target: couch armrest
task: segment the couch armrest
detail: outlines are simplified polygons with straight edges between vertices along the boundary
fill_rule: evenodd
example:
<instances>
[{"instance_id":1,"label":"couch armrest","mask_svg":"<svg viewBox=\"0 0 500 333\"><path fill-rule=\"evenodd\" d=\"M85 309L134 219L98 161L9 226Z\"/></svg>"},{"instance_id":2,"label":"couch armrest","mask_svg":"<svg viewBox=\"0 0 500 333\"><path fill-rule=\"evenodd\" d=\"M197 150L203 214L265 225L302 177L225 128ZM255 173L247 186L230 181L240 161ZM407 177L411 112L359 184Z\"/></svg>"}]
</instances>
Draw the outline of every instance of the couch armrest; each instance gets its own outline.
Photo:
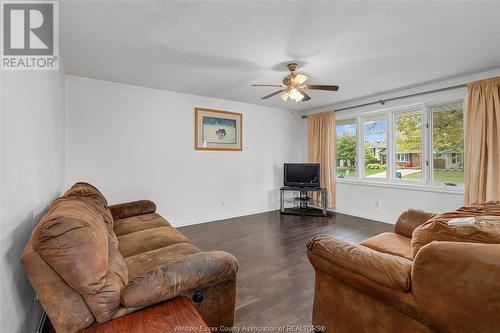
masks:
<instances>
[{"instance_id":1,"label":"couch armrest","mask_svg":"<svg viewBox=\"0 0 500 333\"><path fill-rule=\"evenodd\" d=\"M238 267L237 259L232 255L226 252L220 251L214 251L212 252L202 252L190 255L180 260L174 261L152 270L140 277L133 279L126 288L122 290L121 297L122 304L128 307L142 307L157 303L181 295L185 292L235 278Z\"/></svg>"},{"instance_id":2,"label":"couch armrest","mask_svg":"<svg viewBox=\"0 0 500 333\"><path fill-rule=\"evenodd\" d=\"M361 245L354 244L328 236L317 236L309 241L307 245L309 259L316 270L321 270L335 277L335 272L329 269L330 265L321 264L323 259L332 265L336 265L350 272L361 276L376 283L392 289L405 292L410 289L411 273L412 261L398 256L382 253Z\"/></svg>"},{"instance_id":3,"label":"couch armrest","mask_svg":"<svg viewBox=\"0 0 500 333\"><path fill-rule=\"evenodd\" d=\"M426 222L430 219L436 215L436 214L426 212L422 210L418 209L409 209L401 214L396 222L394 230L396 233L411 239L413 231L419 226Z\"/></svg>"},{"instance_id":4,"label":"couch armrest","mask_svg":"<svg viewBox=\"0 0 500 333\"><path fill-rule=\"evenodd\" d=\"M487 333L498 332L500 325L500 244L469 243L461 242L438 242L434 241L420 249L415 259L412 272L412 292L415 298L418 310L425 319L440 331L472 333L479 332Z\"/></svg>"},{"instance_id":5,"label":"couch armrest","mask_svg":"<svg viewBox=\"0 0 500 333\"><path fill-rule=\"evenodd\" d=\"M153 201L147 200L140 200L108 206L109 210L110 210L114 220L130 217L143 214L152 213L156 212L156 206Z\"/></svg>"}]
</instances>

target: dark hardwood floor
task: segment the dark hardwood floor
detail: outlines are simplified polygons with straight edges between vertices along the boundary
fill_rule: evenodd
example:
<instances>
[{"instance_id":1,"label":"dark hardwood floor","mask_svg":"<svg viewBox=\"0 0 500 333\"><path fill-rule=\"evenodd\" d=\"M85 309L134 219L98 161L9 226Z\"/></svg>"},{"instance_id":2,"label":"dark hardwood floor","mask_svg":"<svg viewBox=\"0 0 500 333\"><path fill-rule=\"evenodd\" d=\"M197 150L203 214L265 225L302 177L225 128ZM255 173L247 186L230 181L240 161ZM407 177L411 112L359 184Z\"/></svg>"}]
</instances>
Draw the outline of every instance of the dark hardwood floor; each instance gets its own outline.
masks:
<instances>
[{"instance_id":1,"label":"dark hardwood floor","mask_svg":"<svg viewBox=\"0 0 500 333\"><path fill-rule=\"evenodd\" d=\"M312 217L285 215L280 215L278 211L264 213L178 228L202 250L223 250L231 253L237 257L240 264L237 281L236 326L271 326L294 325L310 325L312 308L314 277L314 271L306 256L306 242L315 235L326 234L357 243L367 238L393 229L392 225L341 214L333 214L328 217Z\"/></svg>"}]
</instances>

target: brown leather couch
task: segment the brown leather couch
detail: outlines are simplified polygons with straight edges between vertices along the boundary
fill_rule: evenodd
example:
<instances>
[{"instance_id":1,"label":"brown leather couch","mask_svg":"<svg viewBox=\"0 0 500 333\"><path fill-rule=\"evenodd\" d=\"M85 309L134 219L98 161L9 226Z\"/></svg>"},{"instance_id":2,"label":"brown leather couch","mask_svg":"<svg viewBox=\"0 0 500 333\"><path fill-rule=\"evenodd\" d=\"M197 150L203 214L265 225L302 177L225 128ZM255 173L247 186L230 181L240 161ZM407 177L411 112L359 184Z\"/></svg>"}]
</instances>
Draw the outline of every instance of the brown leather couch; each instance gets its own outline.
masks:
<instances>
[{"instance_id":1,"label":"brown leather couch","mask_svg":"<svg viewBox=\"0 0 500 333\"><path fill-rule=\"evenodd\" d=\"M219 251L203 252L195 246L181 233L155 212L156 208L153 202L144 200L109 206L104 196L92 185L85 183L77 183L60 198L56 199L34 230L21 256L21 261L45 311L57 332L76 332L97 322L104 322L150 305L179 296L186 296L193 300L208 326L232 326L234 317L237 261L231 254Z\"/></svg>"},{"instance_id":2,"label":"brown leather couch","mask_svg":"<svg viewBox=\"0 0 500 333\"><path fill-rule=\"evenodd\" d=\"M315 286L313 312L313 325L321 326L328 332L382 333L391 332L436 332L487 333L500 332L500 217L500 202L492 202L462 208L454 212L436 215L417 210L410 210L402 214L396 224L394 233L384 233L366 240L360 244L353 244L328 236L318 236L308 242L308 257L315 269ZM448 226L447 221L453 217L476 216L476 224L468 226Z\"/></svg>"}]
</instances>

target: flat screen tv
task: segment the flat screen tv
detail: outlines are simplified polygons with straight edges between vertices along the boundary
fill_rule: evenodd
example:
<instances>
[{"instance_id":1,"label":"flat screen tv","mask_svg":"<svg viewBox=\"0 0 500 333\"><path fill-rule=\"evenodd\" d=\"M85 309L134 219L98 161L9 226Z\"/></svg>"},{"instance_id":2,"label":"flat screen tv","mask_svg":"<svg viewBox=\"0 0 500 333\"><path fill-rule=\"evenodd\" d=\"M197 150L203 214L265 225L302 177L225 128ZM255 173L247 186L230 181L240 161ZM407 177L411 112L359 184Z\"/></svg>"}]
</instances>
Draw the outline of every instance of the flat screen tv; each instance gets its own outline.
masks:
<instances>
[{"instance_id":1,"label":"flat screen tv","mask_svg":"<svg viewBox=\"0 0 500 333\"><path fill-rule=\"evenodd\" d=\"M294 187L320 187L320 163L284 163L284 185Z\"/></svg>"}]
</instances>

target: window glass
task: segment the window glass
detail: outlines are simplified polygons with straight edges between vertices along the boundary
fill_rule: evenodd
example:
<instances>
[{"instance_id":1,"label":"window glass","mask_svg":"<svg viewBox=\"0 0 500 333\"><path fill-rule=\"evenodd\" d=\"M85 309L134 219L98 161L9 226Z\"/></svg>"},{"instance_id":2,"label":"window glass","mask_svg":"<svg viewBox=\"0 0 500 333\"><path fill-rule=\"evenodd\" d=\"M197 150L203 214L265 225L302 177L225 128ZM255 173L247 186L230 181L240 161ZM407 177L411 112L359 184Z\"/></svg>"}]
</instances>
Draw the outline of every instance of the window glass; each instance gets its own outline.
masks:
<instances>
[{"instance_id":1,"label":"window glass","mask_svg":"<svg viewBox=\"0 0 500 333\"><path fill-rule=\"evenodd\" d=\"M336 148L337 162L337 176L341 178L356 176L357 141L356 128L356 120L350 120L338 121L336 125L336 131L337 143Z\"/></svg>"},{"instance_id":2,"label":"window glass","mask_svg":"<svg viewBox=\"0 0 500 333\"><path fill-rule=\"evenodd\" d=\"M381 117L374 117L363 119L364 139L364 173L365 177L378 179L387 177L387 121L384 115Z\"/></svg>"},{"instance_id":3,"label":"window glass","mask_svg":"<svg viewBox=\"0 0 500 333\"><path fill-rule=\"evenodd\" d=\"M432 108L432 149L433 153L432 170L432 181L453 184L462 184L464 181L464 172L463 157L464 151L463 120L464 110L462 101L455 103L440 105Z\"/></svg>"},{"instance_id":4,"label":"window glass","mask_svg":"<svg viewBox=\"0 0 500 333\"><path fill-rule=\"evenodd\" d=\"M412 112L396 113L395 116L395 142L396 155L395 168L395 179L398 179L414 181L421 181L422 177L422 111L410 111Z\"/></svg>"}]
</instances>

